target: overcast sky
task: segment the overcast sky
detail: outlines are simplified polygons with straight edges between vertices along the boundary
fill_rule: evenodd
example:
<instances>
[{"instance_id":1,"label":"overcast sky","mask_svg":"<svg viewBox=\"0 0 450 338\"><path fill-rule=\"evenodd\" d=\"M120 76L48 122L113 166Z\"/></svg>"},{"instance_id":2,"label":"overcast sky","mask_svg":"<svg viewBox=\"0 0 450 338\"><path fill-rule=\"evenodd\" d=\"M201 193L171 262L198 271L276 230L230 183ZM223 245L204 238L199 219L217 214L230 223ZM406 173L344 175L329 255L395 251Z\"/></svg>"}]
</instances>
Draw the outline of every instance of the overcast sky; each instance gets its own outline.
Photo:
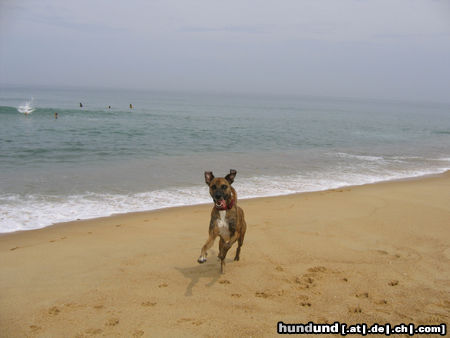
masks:
<instances>
[{"instance_id":1,"label":"overcast sky","mask_svg":"<svg viewBox=\"0 0 450 338\"><path fill-rule=\"evenodd\" d=\"M221 0L130 0L124 1L102 0L0 0L0 84L63 85L176 90L273 93L288 94L410 99L450 101L450 1L416 0Z\"/></svg>"}]
</instances>

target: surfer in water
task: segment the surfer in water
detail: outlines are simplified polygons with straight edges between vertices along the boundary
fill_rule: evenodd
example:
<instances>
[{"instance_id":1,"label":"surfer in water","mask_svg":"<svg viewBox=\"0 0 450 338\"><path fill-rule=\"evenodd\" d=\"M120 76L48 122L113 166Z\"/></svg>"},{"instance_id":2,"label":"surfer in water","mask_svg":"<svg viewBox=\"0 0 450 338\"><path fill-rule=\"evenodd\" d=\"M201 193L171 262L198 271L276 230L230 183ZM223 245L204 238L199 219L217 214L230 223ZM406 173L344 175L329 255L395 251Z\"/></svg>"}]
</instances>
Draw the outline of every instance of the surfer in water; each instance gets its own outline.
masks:
<instances>
[{"instance_id":1,"label":"surfer in water","mask_svg":"<svg viewBox=\"0 0 450 338\"><path fill-rule=\"evenodd\" d=\"M83 104L80 102L79 104L82 109L83 105Z\"/></svg>"},{"instance_id":2,"label":"surfer in water","mask_svg":"<svg viewBox=\"0 0 450 338\"><path fill-rule=\"evenodd\" d=\"M130 109L133 109L133 105L131 104L129 105Z\"/></svg>"}]
</instances>

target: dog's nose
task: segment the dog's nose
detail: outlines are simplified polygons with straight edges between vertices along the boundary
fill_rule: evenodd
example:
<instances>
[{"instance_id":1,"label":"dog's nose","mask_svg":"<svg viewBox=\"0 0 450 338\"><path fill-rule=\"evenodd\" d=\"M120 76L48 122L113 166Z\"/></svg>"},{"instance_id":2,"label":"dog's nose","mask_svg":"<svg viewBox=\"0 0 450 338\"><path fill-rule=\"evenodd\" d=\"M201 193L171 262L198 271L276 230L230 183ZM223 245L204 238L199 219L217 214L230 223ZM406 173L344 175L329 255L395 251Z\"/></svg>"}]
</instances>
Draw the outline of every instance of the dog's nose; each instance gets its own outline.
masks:
<instances>
[{"instance_id":1,"label":"dog's nose","mask_svg":"<svg viewBox=\"0 0 450 338\"><path fill-rule=\"evenodd\" d=\"M215 199L219 199L222 198L222 194L221 193L217 193L214 195Z\"/></svg>"}]
</instances>

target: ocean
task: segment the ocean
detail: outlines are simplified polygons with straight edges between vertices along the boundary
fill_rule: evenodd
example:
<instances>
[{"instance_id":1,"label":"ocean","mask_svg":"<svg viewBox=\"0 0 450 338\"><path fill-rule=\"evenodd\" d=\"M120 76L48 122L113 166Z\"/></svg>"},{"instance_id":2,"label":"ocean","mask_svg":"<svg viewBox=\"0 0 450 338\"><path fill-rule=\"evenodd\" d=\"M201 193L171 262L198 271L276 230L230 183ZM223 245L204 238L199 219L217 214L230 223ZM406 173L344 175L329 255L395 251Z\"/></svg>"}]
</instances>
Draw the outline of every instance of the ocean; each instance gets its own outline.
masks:
<instances>
[{"instance_id":1,"label":"ocean","mask_svg":"<svg viewBox=\"0 0 450 338\"><path fill-rule=\"evenodd\" d=\"M234 185L241 198L272 196L311 191L440 173L450 169L450 104L324 97L193 93L100 89L4 87L0 89L0 233L41 228L59 222L177 206L210 203L207 187L204 182L204 171L213 171L216 176L226 175L231 168L238 171Z\"/></svg>"}]
</instances>

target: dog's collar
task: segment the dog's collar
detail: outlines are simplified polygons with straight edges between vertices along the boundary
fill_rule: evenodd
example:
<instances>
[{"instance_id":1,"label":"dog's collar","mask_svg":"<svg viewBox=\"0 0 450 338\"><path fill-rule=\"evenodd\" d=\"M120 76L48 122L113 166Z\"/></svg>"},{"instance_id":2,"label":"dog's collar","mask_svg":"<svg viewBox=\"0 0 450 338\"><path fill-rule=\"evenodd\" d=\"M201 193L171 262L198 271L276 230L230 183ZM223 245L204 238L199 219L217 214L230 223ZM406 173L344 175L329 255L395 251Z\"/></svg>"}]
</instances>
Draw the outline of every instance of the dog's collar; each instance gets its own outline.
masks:
<instances>
[{"instance_id":1,"label":"dog's collar","mask_svg":"<svg viewBox=\"0 0 450 338\"><path fill-rule=\"evenodd\" d=\"M218 207L216 204L215 207L218 210L230 210L234 205L235 201L233 200L232 199L230 203L226 205L226 208Z\"/></svg>"}]
</instances>

